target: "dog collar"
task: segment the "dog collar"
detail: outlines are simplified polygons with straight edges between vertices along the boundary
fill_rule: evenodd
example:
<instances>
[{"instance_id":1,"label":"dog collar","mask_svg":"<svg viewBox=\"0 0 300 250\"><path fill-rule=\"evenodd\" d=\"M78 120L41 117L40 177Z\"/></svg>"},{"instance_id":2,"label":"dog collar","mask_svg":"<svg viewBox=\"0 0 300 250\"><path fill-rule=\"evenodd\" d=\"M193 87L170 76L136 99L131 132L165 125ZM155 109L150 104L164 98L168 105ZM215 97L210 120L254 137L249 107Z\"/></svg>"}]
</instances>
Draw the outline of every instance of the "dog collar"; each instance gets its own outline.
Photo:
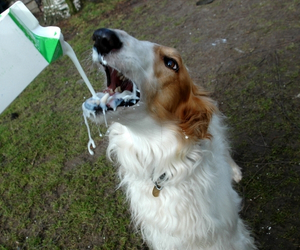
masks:
<instances>
[{"instance_id":1,"label":"dog collar","mask_svg":"<svg viewBox=\"0 0 300 250\"><path fill-rule=\"evenodd\" d=\"M164 187L160 184L164 181L168 181L167 180L167 179L165 180L166 174L167 173L165 173L161 175L158 180L154 182L154 186L152 191L152 195L155 197L158 197L160 193L160 192L163 188Z\"/></svg>"}]
</instances>

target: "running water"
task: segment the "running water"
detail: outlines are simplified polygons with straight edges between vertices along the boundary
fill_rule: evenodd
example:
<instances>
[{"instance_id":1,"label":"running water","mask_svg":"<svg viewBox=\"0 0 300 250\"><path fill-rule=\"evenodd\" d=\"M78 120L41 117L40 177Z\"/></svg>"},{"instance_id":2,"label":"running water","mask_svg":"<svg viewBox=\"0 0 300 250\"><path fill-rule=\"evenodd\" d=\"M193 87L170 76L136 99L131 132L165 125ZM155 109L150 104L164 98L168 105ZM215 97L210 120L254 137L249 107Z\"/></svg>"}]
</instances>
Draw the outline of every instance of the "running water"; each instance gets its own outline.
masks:
<instances>
[{"instance_id":1,"label":"running water","mask_svg":"<svg viewBox=\"0 0 300 250\"><path fill-rule=\"evenodd\" d=\"M90 111L88 110L84 107L84 103L82 104L83 114L84 120L87 128L88 134L89 139L87 147L88 147L88 150L91 155L95 154L94 153L91 149L91 147L95 148L96 146L94 140L92 139L90 130L87 118L88 117L91 115L93 115L95 118L95 113L94 111Z\"/></svg>"},{"instance_id":2,"label":"running water","mask_svg":"<svg viewBox=\"0 0 300 250\"><path fill-rule=\"evenodd\" d=\"M74 51L70 45L66 42L64 42L63 47L64 53L71 59L81 76L85 83L89 89L92 95L92 97L90 98L84 103L82 105L84 120L87 128L89 140L87 147L90 154L93 155L94 153L91 149L91 147L95 148L96 146L94 140L92 139L90 129L87 118L91 116L95 117L95 110L91 109L87 109L85 105L87 105L90 103L101 105L103 101L103 97L101 94L103 93L100 93L96 94L96 93L87 77L80 64ZM106 126L107 126L106 115L104 107L103 109L103 113L105 121ZM101 137L101 132L100 135Z\"/></svg>"},{"instance_id":3,"label":"running water","mask_svg":"<svg viewBox=\"0 0 300 250\"><path fill-rule=\"evenodd\" d=\"M96 93L88 79L79 62L74 51L70 45L66 42L64 42L63 47L64 53L69 56L69 57L73 62L81 76L89 89L94 99L99 99Z\"/></svg>"},{"instance_id":4,"label":"running water","mask_svg":"<svg viewBox=\"0 0 300 250\"><path fill-rule=\"evenodd\" d=\"M139 100L139 96L137 94L138 90L135 83L132 82L133 87L132 92L127 90L122 91L120 87L119 91L114 91L116 92L110 95L110 94L106 92L102 92L96 93L87 77L80 64L73 49L67 42L63 41L62 44L64 54L68 55L76 67L82 78L89 89L93 97L87 99L82 105L83 115L85 123L87 128L89 140L87 146L89 152L92 156L94 153L91 148L95 148L96 146L94 141L91 136L91 133L87 118L91 117L96 118L96 110L102 110L104 121L107 128L108 126L106 112L109 107L116 111L117 107L124 102L126 107L130 105L130 103L134 105ZM102 56L99 59L103 65L107 65L107 63ZM100 131L99 131L100 138L102 135Z\"/></svg>"}]
</instances>

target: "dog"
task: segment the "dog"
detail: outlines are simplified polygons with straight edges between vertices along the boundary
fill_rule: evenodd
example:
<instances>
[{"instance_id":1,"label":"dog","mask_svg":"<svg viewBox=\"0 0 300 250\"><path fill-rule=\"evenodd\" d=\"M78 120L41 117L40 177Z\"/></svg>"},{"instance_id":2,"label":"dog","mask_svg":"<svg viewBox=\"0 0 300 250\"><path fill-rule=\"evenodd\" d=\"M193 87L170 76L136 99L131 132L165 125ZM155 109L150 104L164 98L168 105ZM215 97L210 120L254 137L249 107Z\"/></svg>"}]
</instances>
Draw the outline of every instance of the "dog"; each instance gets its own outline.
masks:
<instances>
[{"instance_id":1,"label":"dog","mask_svg":"<svg viewBox=\"0 0 300 250\"><path fill-rule=\"evenodd\" d=\"M146 41L140 41L123 31L103 28L95 31L92 36L94 43L92 54L93 61L106 71L107 85L101 95L101 105L93 108L96 115L90 115L90 119L97 123L109 123L108 133L109 141L107 152L109 159L115 161L120 181L119 187L124 189L130 208L133 222L140 230L143 238L152 250L245 250L256 249L253 237L239 216L241 199L231 185L241 180L241 170L231 157L229 145L226 136L226 127L223 116L214 102L204 90L194 84L178 52L174 49Z\"/></svg>"}]
</instances>

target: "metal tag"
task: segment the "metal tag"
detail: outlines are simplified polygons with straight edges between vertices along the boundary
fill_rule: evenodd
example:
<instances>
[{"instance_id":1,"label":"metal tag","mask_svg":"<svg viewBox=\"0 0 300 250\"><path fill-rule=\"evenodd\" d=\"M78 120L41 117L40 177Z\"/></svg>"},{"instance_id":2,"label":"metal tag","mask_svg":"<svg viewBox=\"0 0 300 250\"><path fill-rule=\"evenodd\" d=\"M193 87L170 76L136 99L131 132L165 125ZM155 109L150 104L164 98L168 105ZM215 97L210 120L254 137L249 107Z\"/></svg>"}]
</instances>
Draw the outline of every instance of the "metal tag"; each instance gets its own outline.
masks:
<instances>
[{"instance_id":1,"label":"metal tag","mask_svg":"<svg viewBox=\"0 0 300 250\"><path fill-rule=\"evenodd\" d=\"M160 191L161 190L156 188L158 187L154 186L152 193L154 197L158 197L160 192Z\"/></svg>"}]
</instances>

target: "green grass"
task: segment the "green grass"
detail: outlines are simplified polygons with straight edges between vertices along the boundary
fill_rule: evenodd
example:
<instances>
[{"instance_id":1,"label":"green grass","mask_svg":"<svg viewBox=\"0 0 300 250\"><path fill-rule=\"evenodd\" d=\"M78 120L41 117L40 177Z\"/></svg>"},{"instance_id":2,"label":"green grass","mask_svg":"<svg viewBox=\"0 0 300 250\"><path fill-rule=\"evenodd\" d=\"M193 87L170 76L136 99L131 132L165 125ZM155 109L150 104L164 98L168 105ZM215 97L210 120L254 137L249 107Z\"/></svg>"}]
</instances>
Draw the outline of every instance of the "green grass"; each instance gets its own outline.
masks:
<instances>
[{"instance_id":1,"label":"green grass","mask_svg":"<svg viewBox=\"0 0 300 250\"><path fill-rule=\"evenodd\" d=\"M292 242L288 247L297 247L296 239L298 234L295 230L295 223L294 218L300 218L299 205L300 195L299 191L300 181L299 171L300 161L300 152L299 147L300 143L299 128L300 130L299 101L295 96L299 92L295 92L299 81L299 64L290 65L290 59L292 54L299 50L299 45L289 44L279 54L276 50L264 55L264 61L258 65L262 60L254 54L247 57L247 64L236 68L229 74L218 76L226 86L226 91L222 92L223 84L216 86L216 93L222 93L218 98L222 103L221 109L226 111L230 124L234 124L235 131L232 131L232 137L235 159L239 165L243 167L244 177L238 189L244 196L244 207L242 214L247 216L249 223L259 237L266 235L276 241L279 239L278 249L288 249L285 240ZM261 249L270 249L270 242L261 242ZM282 232L274 232L274 228L281 228Z\"/></svg>"},{"instance_id":2,"label":"green grass","mask_svg":"<svg viewBox=\"0 0 300 250\"><path fill-rule=\"evenodd\" d=\"M116 190L116 180L114 168L100 155L93 157L87 153L87 131L82 117L81 104L85 97L91 97L87 87L80 81L80 77L69 59L65 57L48 66L8 108L0 118L0 249L114 249L118 246L122 249L136 249L135 245L142 245L140 238L129 232L130 224L130 217L121 191ZM62 34L71 34L73 38L68 40L89 73L90 58L85 63L93 42L85 37L90 37L95 27L87 22L98 17L113 10L119 1L104 1L96 5L88 1L83 10L75 16L68 20L68 24L62 27ZM101 76L93 72L89 77L95 88L101 88ZM104 20L97 23L101 27L108 21ZM101 137L96 139L98 147L101 143ZM17 118L12 120L12 114L17 114ZM93 127L94 137L97 131Z\"/></svg>"},{"instance_id":3,"label":"green grass","mask_svg":"<svg viewBox=\"0 0 300 250\"><path fill-rule=\"evenodd\" d=\"M146 249L139 235L134 233L123 194L120 190L116 190L117 180L114 167L105 159L103 141L97 134L97 128L92 125L92 133L97 145L96 156L90 156L87 151L88 136L82 115L81 103L91 95L69 58L63 57L45 69L0 116L0 250L21 249ZM300 69L298 56L300 52L299 42L295 39L278 47L261 42L257 49L249 42L252 34L257 39L264 35L271 41L273 33L299 28L298 15L299 0L295 0L285 3L270 0L252 6L249 17L245 16L249 27L238 35L249 31L249 40L242 40L238 47L246 52L233 64L223 68L217 73L210 67L202 77L208 79L207 86L214 90L213 97L219 102L220 108L227 116L231 130L234 158L243 168L244 179L236 187L244 199L242 214L257 236L263 249L274 249L275 240L277 249L297 249L299 242L300 181L299 172L300 161L299 110L299 76ZM91 35L94 30L101 27L110 27L123 29L140 39L149 40L178 48L186 62L191 66L191 73L206 66L206 51L201 51L199 43L209 44L215 37L208 36L210 30L202 29L206 20L198 20L189 28L193 13L169 14L168 7L174 2L162 1L139 2L134 9L124 8L129 3L116 0L104 0L97 3L86 1L82 10L74 16L59 24L64 35L75 51L95 89L100 90L104 77L91 67L90 53L92 44ZM280 4L280 13L286 17L293 15L287 26L279 17L268 21L260 12L264 7L268 12ZM219 7L216 18L228 11L220 0L205 7L194 7L207 18L215 18L207 12L210 8ZM239 23L229 15L229 21L220 19L229 35L239 27ZM237 52L225 44L223 48L232 49L234 56ZM228 36L228 43L233 43L233 38ZM194 6L195 1L187 1ZM154 9L162 12L157 14Z\"/></svg>"}]
</instances>

